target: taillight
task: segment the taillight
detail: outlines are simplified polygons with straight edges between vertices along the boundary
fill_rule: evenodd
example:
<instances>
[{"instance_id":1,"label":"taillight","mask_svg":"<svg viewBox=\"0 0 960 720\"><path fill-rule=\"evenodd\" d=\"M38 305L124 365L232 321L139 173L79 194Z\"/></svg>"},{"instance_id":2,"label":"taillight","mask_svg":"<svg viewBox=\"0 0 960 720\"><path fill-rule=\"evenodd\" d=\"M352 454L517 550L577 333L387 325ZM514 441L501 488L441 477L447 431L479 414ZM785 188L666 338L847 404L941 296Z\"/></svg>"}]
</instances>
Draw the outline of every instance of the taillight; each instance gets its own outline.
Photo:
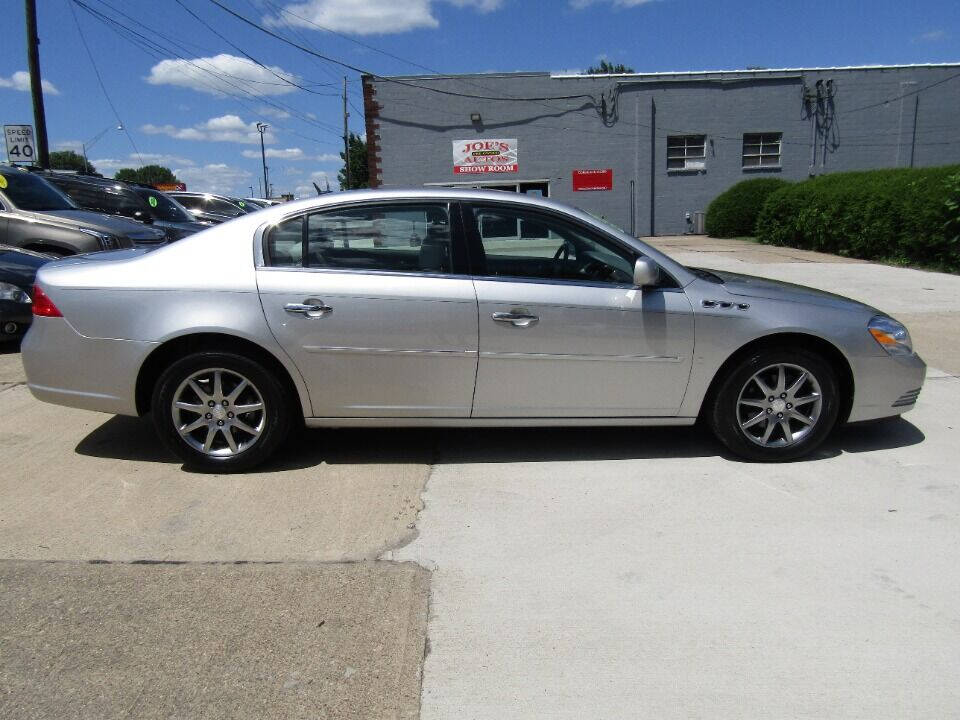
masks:
<instances>
[{"instance_id":1,"label":"taillight","mask_svg":"<svg viewBox=\"0 0 960 720\"><path fill-rule=\"evenodd\" d=\"M62 317L62 314L52 301L41 288L39 285L34 285L33 292L33 315L47 317Z\"/></svg>"}]
</instances>

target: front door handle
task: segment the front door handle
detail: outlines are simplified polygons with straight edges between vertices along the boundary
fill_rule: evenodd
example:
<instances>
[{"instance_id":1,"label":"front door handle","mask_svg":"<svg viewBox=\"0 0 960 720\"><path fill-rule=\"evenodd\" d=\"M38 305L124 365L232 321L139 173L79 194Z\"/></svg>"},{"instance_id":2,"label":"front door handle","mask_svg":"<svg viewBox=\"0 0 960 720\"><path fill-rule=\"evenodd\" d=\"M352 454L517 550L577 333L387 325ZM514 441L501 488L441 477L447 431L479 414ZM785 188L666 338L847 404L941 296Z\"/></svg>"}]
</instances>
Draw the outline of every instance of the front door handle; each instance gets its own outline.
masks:
<instances>
[{"instance_id":1,"label":"front door handle","mask_svg":"<svg viewBox=\"0 0 960 720\"><path fill-rule=\"evenodd\" d=\"M523 312L494 312L491 317L495 322L510 323L514 326L524 328L533 326L539 322L539 317L534 315Z\"/></svg>"},{"instance_id":2,"label":"front door handle","mask_svg":"<svg viewBox=\"0 0 960 720\"><path fill-rule=\"evenodd\" d=\"M301 314L309 318L321 318L333 313L333 308L327 305L321 300L313 298L309 298L303 303L288 303L284 305L284 310L289 313L294 314Z\"/></svg>"}]
</instances>

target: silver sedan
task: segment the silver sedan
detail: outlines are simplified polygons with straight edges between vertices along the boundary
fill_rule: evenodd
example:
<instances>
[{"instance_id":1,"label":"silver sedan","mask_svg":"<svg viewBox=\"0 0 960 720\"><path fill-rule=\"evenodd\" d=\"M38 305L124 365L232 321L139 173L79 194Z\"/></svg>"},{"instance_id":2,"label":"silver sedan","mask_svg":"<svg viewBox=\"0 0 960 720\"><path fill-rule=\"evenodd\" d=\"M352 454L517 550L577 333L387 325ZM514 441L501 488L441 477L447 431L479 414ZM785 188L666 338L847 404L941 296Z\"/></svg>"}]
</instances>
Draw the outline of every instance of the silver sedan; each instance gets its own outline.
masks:
<instances>
[{"instance_id":1,"label":"silver sedan","mask_svg":"<svg viewBox=\"0 0 960 720\"><path fill-rule=\"evenodd\" d=\"M731 451L748 459L774 461L796 458L815 449L838 424L892 417L914 406L925 376L925 363L914 353L906 327L881 312L853 300L794 285L681 265L648 245L583 212L557 203L503 192L420 189L339 193L278 206L225 223L153 252L130 250L82 256L48 264L39 273L33 305L36 318L23 344L23 358L32 394L48 402L125 415L152 414L159 437L191 467L216 471L246 470L269 457L298 424L311 427L691 425L701 417Z\"/></svg>"}]
</instances>

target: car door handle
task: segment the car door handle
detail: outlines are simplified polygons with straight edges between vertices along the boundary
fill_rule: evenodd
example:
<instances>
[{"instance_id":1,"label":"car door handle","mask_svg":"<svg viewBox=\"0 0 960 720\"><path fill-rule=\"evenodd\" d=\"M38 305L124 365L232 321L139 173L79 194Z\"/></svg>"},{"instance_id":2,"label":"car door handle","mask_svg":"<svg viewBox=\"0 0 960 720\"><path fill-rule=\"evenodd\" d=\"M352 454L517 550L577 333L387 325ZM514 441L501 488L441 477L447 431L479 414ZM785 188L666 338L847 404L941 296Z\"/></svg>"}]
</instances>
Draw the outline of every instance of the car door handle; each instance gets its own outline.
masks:
<instances>
[{"instance_id":1,"label":"car door handle","mask_svg":"<svg viewBox=\"0 0 960 720\"><path fill-rule=\"evenodd\" d=\"M494 312L491 317L495 322L510 323L514 326L524 328L533 326L539 322L539 317L537 316L520 312Z\"/></svg>"},{"instance_id":2,"label":"car door handle","mask_svg":"<svg viewBox=\"0 0 960 720\"><path fill-rule=\"evenodd\" d=\"M308 299L305 303L288 303L284 305L284 310L289 313L294 314L301 314L309 318L319 318L327 316L333 312L333 308L327 305L321 300Z\"/></svg>"}]
</instances>

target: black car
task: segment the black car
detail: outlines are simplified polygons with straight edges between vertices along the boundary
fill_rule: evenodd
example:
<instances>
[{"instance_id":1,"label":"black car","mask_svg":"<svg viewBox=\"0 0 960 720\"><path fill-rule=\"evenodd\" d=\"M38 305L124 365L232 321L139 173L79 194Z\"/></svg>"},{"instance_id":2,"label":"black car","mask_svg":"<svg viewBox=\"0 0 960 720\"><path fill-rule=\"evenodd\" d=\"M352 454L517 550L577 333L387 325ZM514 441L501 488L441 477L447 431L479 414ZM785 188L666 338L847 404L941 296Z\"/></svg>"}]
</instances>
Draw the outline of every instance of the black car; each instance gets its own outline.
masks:
<instances>
[{"instance_id":1,"label":"black car","mask_svg":"<svg viewBox=\"0 0 960 720\"><path fill-rule=\"evenodd\" d=\"M51 256L0 244L0 341L17 339L26 331L32 320L32 291L36 274L39 267L53 259Z\"/></svg>"},{"instance_id":2,"label":"black car","mask_svg":"<svg viewBox=\"0 0 960 720\"><path fill-rule=\"evenodd\" d=\"M196 222L185 209L159 191L105 178L58 172L43 172L43 177L56 186L81 207L103 213L123 216L152 226L163 231L167 242L175 241L204 229L207 225Z\"/></svg>"},{"instance_id":3,"label":"black car","mask_svg":"<svg viewBox=\"0 0 960 720\"><path fill-rule=\"evenodd\" d=\"M249 206L245 201L220 195L187 191L170 191L170 196L183 206L198 220L218 224L260 209Z\"/></svg>"}]
</instances>

